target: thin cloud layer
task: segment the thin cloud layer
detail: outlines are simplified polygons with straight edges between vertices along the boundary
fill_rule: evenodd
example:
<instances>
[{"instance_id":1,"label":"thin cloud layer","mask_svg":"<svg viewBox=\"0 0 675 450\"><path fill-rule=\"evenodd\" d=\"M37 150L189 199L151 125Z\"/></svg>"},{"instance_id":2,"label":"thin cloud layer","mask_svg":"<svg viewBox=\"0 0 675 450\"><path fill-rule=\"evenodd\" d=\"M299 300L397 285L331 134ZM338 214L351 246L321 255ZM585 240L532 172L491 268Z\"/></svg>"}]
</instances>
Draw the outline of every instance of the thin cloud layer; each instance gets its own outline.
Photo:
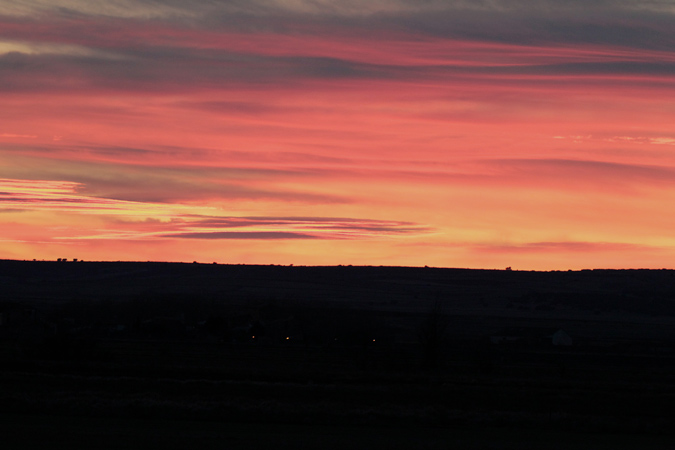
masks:
<instances>
[{"instance_id":1,"label":"thin cloud layer","mask_svg":"<svg viewBox=\"0 0 675 450\"><path fill-rule=\"evenodd\" d=\"M263 240L294 239L359 239L401 235L429 233L429 228L414 223L367 219L327 217L249 217L209 216L205 214L219 212L213 208L186 205L128 201L88 196L80 183L40 180L0 179L0 212L45 211L62 213L110 216L120 217L113 220L107 219L108 227L105 231L92 235L72 236L54 239L117 240L180 238L187 239L252 239ZM115 231L111 226L120 225L121 229ZM127 228L137 228L136 232Z\"/></svg>"},{"instance_id":2,"label":"thin cloud layer","mask_svg":"<svg viewBox=\"0 0 675 450\"><path fill-rule=\"evenodd\" d=\"M640 250L656 250L645 246L623 243L593 242L530 242L516 245L486 244L475 247L478 251L490 253L505 253L509 254L518 253L530 253L553 252L577 253L581 254L588 253L607 252L620 254L631 251Z\"/></svg>"},{"instance_id":3,"label":"thin cloud layer","mask_svg":"<svg viewBox=\"0 0 675 450\"><path fill-rule=\"evenodd\" d=\"M0 14L19 20L29 20L38 17L84 20L163 23L210 29L224 29L248 31L279 31L285 33L296 33L312 26L321 26L325 28L373 30L380 32L395 30L405 30L410 33L468 40L511 42L531 45L540 42L576 43L587 42L642 47L666 47L673 44L671 28L675 8L668 2L596 1L591 3L579 1L530 0L522 1L440 1L422 2L400 1L369 1L361 0L341 2L315 1L244 1L214 2L203 0L189 2L128 0L104 1L36 1L4 2L0 9Z\"/></svg>"}]
</instances>

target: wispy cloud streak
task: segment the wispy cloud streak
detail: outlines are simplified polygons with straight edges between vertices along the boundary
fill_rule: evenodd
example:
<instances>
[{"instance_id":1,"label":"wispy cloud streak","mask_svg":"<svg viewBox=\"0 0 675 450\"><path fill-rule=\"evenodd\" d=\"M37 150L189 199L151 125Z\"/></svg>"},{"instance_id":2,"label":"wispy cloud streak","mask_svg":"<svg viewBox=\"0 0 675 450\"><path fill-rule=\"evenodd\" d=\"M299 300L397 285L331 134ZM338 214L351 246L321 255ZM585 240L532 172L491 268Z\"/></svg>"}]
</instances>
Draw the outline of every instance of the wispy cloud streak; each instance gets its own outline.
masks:
<instances>
[{"instance_id":1,"label":"wispy cloud streak","mask_svg":"<svg viewBox=\"0 0 675 450\"><path fill-rule=\"evenodd\" d=\"M327 217L253 217L208 216L217 212L214 208L176 204L172 205L129 201L92 197L77 193L83 187L77 183L53 181L0 179L0 211L16 211L37 210L122 217L109 223L135 226L137 231L109 229L96 234L61 238L66 240L180 238L195 239L357 239L429 233L430 229L411 222L399 222L383 220Z\"/></svg>"}]
</instances>

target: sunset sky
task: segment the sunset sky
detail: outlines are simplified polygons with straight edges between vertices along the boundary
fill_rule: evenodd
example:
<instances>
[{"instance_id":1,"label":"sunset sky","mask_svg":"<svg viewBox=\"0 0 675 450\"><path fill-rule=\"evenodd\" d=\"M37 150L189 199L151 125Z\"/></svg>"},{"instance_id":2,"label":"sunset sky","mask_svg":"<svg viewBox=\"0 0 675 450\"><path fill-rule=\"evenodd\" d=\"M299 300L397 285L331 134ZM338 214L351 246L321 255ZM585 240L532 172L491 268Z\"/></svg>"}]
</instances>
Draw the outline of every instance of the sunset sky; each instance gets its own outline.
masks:
<instances>
[{"instance_id":1,"label":"sunset sky","mask_svg":"<svg viewBox=\"0 0 675 450\"><path fill-rule=\"evenodd\" d=\"M552 270L591 268L675 268L675 2L607 0L470 1L434 0L0 0L0 258L168 261L313 265L398 265Z\"/></svg>"}]
</instances>

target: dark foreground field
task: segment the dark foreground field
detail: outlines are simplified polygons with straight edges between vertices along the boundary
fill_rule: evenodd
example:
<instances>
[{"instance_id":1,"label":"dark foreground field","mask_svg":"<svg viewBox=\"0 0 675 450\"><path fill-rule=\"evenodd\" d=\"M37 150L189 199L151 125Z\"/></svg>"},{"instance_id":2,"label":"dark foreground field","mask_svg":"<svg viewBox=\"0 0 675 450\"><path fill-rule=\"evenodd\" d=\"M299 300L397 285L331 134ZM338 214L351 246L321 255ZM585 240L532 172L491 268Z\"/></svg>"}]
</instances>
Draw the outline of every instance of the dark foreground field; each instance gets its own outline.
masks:
<instances>
[{"instance_id":1,"label":"dark foreground field","mask_svg":"<svg viewBox=\"0 0 675 450\"><path fill-rule=\"evenodd\" d=\"M322 448L429 448L570 449L675 448L675 272L662 270L549 272L487 271L425 268L235 266L191 264L0 261L0 436L3 448Z\"/></svg>"}]
</instances>

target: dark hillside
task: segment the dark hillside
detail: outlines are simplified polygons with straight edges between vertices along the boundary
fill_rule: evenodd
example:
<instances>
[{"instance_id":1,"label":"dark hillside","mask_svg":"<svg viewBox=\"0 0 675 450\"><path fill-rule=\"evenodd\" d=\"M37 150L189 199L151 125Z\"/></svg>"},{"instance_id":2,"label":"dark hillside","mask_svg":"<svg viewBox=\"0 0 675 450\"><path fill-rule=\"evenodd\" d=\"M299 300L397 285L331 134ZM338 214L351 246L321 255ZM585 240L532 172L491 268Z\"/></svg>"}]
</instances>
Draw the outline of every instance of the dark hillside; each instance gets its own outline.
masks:
<instances>
[{"instance_id":1,"label":"dark hillside","mask_svg":"<svg viewBox=\"0 0 675 450\"><path fill-rule=\"evenodd\" d=\"M447 442L474 449L512 442L511 448L656 448L672 437L671 425L675 415L675 272L667 270L602 270L567 272L538 272L393 267L305 267L123 262L46 262L0 261L0 412L8 425L2 435L16 443L37 423L47 436L60 426L80 427L72 439L55 439L65 447L91 446L91 432L107 435L113 448L135 440L176 449L164 439L179 422L187 435L209 449L221 443L223 429L244 448L244 436L235 430L288 432L289 442L323 442L315 430L362 430L354 448L371 448L378 430L387 430L403 448L418 440L427 448L447 448ZM37 434L29 442L44 445Z\"/></svg>"}]
</instances>

